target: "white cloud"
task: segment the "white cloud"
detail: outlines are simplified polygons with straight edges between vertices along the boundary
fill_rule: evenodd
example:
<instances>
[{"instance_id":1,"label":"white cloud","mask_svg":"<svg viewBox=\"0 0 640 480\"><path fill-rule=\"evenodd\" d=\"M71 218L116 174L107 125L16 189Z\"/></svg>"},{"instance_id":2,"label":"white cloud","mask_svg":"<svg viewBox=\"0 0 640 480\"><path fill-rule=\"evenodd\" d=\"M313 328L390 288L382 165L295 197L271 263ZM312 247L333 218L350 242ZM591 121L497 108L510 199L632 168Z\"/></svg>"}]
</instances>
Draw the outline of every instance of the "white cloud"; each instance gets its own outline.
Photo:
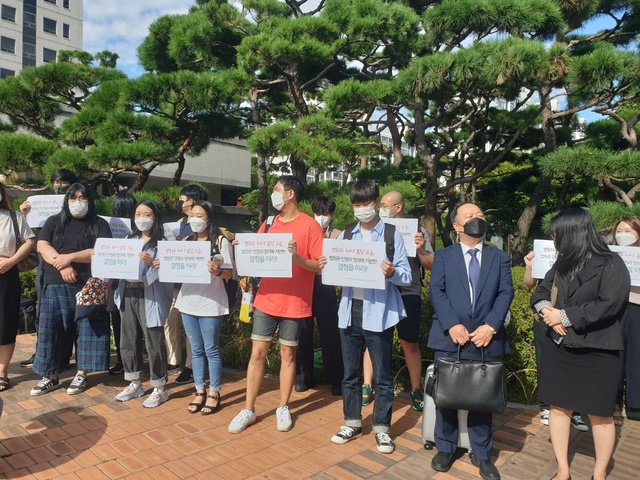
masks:
<instances>
[{"instance_id":1,"label":"white cloud","mask_svg":"<svg viewBox=\"0 0 640 480\"><path fill-rule=\"evenodd\" d=\"M136 52L138 47L148 33L148 28L151 23L161 16L169 14L183 14L188 13L189 8L195 4L194 0L84 0L84 44L83 49L93 54L103 50L109 50L119 54L118 67L131 77L139 76L143 71L138 64Z\"/></svg>"}]
</instances>

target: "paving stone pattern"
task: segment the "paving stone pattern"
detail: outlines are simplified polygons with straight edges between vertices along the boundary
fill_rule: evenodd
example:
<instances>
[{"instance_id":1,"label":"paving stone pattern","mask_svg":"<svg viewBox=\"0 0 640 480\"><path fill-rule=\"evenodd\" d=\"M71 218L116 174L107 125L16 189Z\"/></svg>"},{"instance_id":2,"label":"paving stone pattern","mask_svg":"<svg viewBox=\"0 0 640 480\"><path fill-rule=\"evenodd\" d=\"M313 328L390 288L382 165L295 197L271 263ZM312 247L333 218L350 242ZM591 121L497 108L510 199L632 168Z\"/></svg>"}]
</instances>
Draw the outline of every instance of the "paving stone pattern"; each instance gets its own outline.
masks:
<instances>
[{"instance_id":1,"label":"paving stone pattern","mask_svg":"<svg viewBox=\"0 0 640 480\"><path fill-rule=\"evenodd\" d=\"M290 432L277 432L274 413L279 400L277 381L266 380L257 403L258 422L239 435L228 434L227 427L232 418L244 407L244 376L228 373L224 375L221 410L210 416L188 414L187 405L192 400L193 385L176 385L171 376L169 386L170 400L156 409L142 408L144 397L124 403L116 403L112 397L126 385L122 375L93 374L89 376L89 388L82 394L70 396L65 393L75 371L71 370L62 375L61 388L41 397L30 397L29 391L39 379L31 370L19 366L35 349L35 336L20 335L10 372L12 388L0 394L6 404L0 423L0 474L3 478L38 479L186 479L311 479L320 480L373 478L386 479L409 479L468 480L480 478L478 470L462 450L449 473L435 473L429 466L435 450L425 451L421 437L421 415L411 410L407 396L398 396L394 402L392 434L398 448L391 456L378 453L371 428L372 406L363 408L364 436L342 446L331 444L330 438L342 424L342 403L340 397L332 397L327 386L301 393L293 392L290 404L294 425ZM503 414L494 416L494 460L505 480L550 479L556 471L547 427L540 425L536 409L508 408ZM640 462L637 452L640 445L640 422L627 421L618 430L618 440L609 480L640 479ZM573 479L589 479L593 462L592 434L573 431L571 441ZM146 381L147 394L152 389Z\"/></svg>"}]
</instances>

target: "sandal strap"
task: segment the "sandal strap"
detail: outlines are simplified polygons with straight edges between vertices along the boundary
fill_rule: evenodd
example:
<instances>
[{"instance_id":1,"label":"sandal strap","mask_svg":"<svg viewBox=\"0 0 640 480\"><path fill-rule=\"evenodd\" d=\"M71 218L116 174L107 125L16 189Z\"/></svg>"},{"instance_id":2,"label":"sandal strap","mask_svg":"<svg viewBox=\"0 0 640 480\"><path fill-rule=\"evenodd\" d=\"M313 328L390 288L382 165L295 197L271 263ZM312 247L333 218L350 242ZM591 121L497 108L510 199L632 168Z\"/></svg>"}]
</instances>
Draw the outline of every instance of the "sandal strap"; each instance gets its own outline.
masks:
<instances>
[{"instance_id":1,"label":"sandal strap","mask_svg":"<svg viewBox=\"0 0 640 480\"><path fill-rule=\"evenodd\" d=\"M215 395L208 394L210 395L207 395L207 398L213 399L217 399L220 400L220 395L219 393Z\"/></svg>"}]
</instances>

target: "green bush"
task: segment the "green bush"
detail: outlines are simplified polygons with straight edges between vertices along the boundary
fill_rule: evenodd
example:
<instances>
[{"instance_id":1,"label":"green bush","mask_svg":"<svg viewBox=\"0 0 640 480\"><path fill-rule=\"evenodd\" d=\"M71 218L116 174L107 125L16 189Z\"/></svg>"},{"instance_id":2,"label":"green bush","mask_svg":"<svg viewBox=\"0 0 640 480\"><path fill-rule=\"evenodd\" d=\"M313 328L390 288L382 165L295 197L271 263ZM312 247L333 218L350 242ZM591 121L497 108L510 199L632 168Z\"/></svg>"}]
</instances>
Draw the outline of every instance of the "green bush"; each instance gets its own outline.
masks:
<instances>
[{"instance_id":1,"label":"green bush","mask_svg":"<svg viewBox=\"0 0 640 480\"><path fill-rule=\"evenodd\" d=\"M35 280L35 269L27 272L23 272L19 273L22 291L21 296L22 299L31 299L35 300L37 296L36 297Z\"/></svg>"}]
</instances>

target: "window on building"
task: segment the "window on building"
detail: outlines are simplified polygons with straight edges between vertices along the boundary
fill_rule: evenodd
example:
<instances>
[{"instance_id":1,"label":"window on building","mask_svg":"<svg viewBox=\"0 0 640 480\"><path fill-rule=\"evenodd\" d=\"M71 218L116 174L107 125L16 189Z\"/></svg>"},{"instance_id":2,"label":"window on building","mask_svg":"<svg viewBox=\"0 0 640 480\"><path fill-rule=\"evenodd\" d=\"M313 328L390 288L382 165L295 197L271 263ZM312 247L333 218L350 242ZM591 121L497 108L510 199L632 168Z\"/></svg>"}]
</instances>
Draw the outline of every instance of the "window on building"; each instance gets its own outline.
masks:
<instances>
[{"instance_id":1,"label":"window on building","mask_svg":"<svg viewBox=\"0 0 640 480\"><path fill-rule=\"evenodd\" d=\"M57 33L57 21L44 17L43 20L43 31L47 33L50 33L56 35Z\"/></svg>"},{"instance_id":2,"label":"window on building","mask_svg":"<svg viewBox=\"0 0 640 480\"><path fill-rule=\"evenodd\" d=\"M15 76L15 71L3 68L0 68L0 79L2 79L6 77L11 77Z\"/></svg>"},{"instance_id":3,"label":"window on building","mask_svg":"<svg viewBox=\"0 0 640 480\"><path fill-rule=\"evenodd\" d=\"M0 36L0 51L8 53L15 54L15 39L10 38L2 36L1 38Z\"/></svg>"},{"instance_id":4,"label":"window on building","mask_svg":"<svg viewBox=\"0 0 640 480\"><path fill-rule=\"evenodd\" d=\"M69 0L63 0L63 8L68 9L70 8L69 4Z\"/></svg>"},{"instance_id":5,"label":"window on building","mask_svg":"<svg viewBox=\"0 0 640 480\"><path fill-rule=\"evenodd\" d=\"M7 21L14 23L15 23L16 13L16 8L9 6L5 5L1 5L1 19Z\"/></svg>"},{"instance_id":6,"label":"window on building","mask_svg":"<svg viewBox=\"0 0 640 480\"><path fill-rule=\"evenodd\" d=\"M44 63L48 63L55 62L56 60L57 54L56 50L52 50L47 48L43 48L43 61Z\"/></svg>"},{"instance_id":7,"label":"window on building","mask_svg":"<svg viewBox=\"0 0 640 480\"><path fill-rule=\"evenodd\" d=\"M67 39L71 38L70 37L70 27L68 24L64 24L63 22L63 37Z\"/></svg>"},{"instance_id":8,"label":"window on building","mask_svg":"<svg viewBox=\"0 0 640 480\"><path fill-rule=\"evenodd\" d=\"M57 4L57 0L43 0L46 2L44 3L49 3L55 5Z\"/></svg>"}]
</instances>

